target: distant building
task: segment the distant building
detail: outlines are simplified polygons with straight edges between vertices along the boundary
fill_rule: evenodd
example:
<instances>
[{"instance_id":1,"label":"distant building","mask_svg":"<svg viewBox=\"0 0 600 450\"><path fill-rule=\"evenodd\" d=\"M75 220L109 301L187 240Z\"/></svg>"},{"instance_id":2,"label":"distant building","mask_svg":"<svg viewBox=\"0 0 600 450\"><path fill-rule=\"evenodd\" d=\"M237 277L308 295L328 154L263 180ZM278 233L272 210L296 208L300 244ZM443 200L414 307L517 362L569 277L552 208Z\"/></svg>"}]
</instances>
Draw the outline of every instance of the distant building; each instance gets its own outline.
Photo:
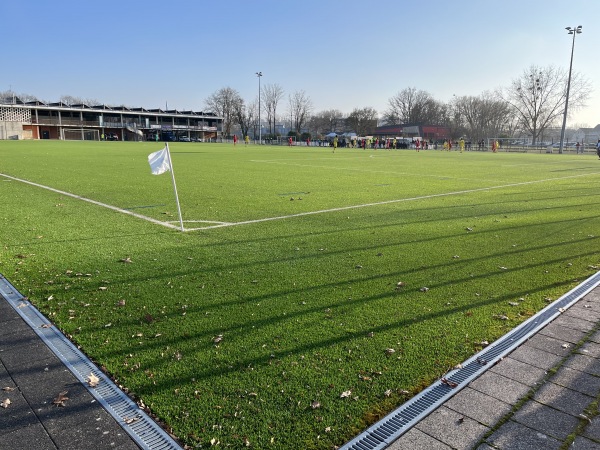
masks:
<instances>
[{"instance_id":1,"label":"distant building","mask_svg":"<svg viewBox=\"0 0 600 450\"><path fill-rule=\"evenodd\" d=\"M570 139L574 140L576 142L580 142L586 144L593 144L597 143L600 138L600 124L593 128L580 128L576 131L575 131Z\"/></svg>"},{"instance_id":2,"label":"distant building","mask_svg":"<svg viewBox=\"0 0 600 450\"><path fill-rule=\"evenodd\" d=\"M103 136L115 140L175 140L183 136L192 139L205 140L218 138L222 131L223 119L211 113L188 111L118 107L103 105L67 105L63 103L23 102L17 96L6 99L0 99L0 139L73 139L77 140L96 139Z\"/></svg>"},{"instance_id":3,"label":"distant building","mask_svg":"<svg viewBox=\"0 0 600 450\"><path fill-rule=\"evenodd\" d=\"M414 137L420 137L427 140L442 141L450 138L450 128L443 126L412 124L404 124L400 125L389 125L376 127L372 133L374 137L388 138L399 137L411 138Z\"/></svg>"}]
</instances>

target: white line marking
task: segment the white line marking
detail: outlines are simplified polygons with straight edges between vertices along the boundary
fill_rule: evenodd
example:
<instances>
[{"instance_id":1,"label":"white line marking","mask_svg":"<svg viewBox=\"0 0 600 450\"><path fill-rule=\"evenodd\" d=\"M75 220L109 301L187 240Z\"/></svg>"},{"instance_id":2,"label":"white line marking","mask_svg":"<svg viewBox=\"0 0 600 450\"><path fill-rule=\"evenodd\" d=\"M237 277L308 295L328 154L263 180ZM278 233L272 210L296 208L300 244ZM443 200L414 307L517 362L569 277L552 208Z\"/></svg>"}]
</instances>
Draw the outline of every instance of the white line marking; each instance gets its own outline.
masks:
<instances>
[{"instance_id":1,"label":"white line marking","mask_svg":"<svg viewBox=\"0 0 600 450\"><path fill-rule=\"evenodd\" d=\"M11 176L0 173L0 176L7 178L11 180L17 181L54 192L63 195L87 202L119 212L125 214L141 219L166 227L176 229L180 229L180 227L166 222L162 222L158 220L120 208L84 197L64 191L59 190L54 188Z\"/></svg>"},{"instance_id":2,"label":"white line marking","mask_svg":"<svg viewBox=\"0 0 600 450\"><path fill-rule=\"evenodd\" d=\"M190 228L185 231L205 230L209 229L258 223L270 221L281 220L298 217L355 209L411 201L472 193L519 186L548 182L552 181L576 178L592 175L597 175L600 173L595 173L574 175L570 176L507 184L495 186L435 194L409 198L390 200L378 202L327 209L323 210L311 211L289 215L258 219L231 223L229 224L216 225L199 228Z\"/></svg>"},{"instance_id":3,"label":"white line marking","mask_svg":"<svg viewBox=\"0 0 600 450\"><path fill-rule=\"evenodd\" d=\"M251 224L314 215L382 205L419 200L487 191L498 189L535 184L582 177L600 174L598 171L593 173L583 174L554 178L523 182L479 188L443 193L407 198L383 201L314 211L310 211L288 215L243 221L239 222L227 222L195 221L200 222L216 223L216 225L196 228L188 228L183 231L193 231L227 227ZM166 227L179 230L179 226L166 222L162 222L152 218L145 216L120 208L70 193L39 184L0 173L0 176L34 186L110 209L125 214Z\"/></svg>"}]
</instances>

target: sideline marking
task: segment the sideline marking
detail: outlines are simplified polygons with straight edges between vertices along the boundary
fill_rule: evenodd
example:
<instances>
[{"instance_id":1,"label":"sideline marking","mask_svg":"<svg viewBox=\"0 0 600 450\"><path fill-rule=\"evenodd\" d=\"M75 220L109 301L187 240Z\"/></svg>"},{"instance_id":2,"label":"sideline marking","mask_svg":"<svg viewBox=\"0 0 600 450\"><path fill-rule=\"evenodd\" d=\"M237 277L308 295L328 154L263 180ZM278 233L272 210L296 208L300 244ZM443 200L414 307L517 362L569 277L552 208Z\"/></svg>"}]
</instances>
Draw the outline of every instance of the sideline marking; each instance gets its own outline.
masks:
<instances>
[{"instance_id":1,"label":"sideline marking","mask_svg":"<svg viewBox=\"0 0 600 450\"><path fill-rule=\"evenodd\" d=\"M32 182L27 180L21 179L0 173L0 176L7 178L11 180L17 181L54 192L63 195L94 204L103 207L138 218L173 229L180 229L180 227L167 222L163 222L134 212L97 201L84 197L64 191L59 190L51 187Z\"/></svg>"},{"instance_id":2,"label":"sideline marking","mask_svg":"<svg viewBox=\"0 0 600 450\"><path fill-rule=\"evenodd\" d=\"M327 209L293 214L289 215L266 218L216 225L199 228L192 228L185 231L205 230L209 229L250 224L313 215L347 210L411 201L465 194L486 191L497 189L542 183L552 181L576 178L592 175L598 175L599 171L595 173L583 174L554 178L515 183L465 190L408 198L390 200L378 202Z\"/></svg>"},{"instance_id":3,"label":"sideline marking","mask_svg":"<svg viewBox=\"0 0 600 450\"><path fill-rule=\"evenodd\" d=\"M408 198L398 199L355 205L298 213L289 215L264 218L237 222L197 221L184 221L189 222L216 223L205 227L183 229L183 231L194 231L243 225L307 216L354 209L412 201L441 197L473 193L505 188L543 183L553 181L571 179L600 174L600 172L581 174L562 177L552 178L479 188L435 194ZM168 222L164 222L120 208L71 193L46 186L0 173L0 176L34 186L100 206L173 229L180 230L179 226L172 224Z\"/></svg>"}]
</instances>

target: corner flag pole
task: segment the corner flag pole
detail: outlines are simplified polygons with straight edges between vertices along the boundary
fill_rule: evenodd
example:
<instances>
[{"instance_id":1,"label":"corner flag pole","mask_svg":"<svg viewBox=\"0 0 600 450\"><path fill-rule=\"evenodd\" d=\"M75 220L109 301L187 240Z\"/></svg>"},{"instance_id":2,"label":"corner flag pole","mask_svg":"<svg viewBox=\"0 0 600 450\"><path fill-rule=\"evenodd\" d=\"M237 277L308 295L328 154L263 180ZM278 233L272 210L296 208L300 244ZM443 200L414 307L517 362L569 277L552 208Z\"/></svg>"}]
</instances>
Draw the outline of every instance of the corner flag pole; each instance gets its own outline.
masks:
<instances>
[{"instance_id":1,"label":"corner flag pole","mask_svg":"<svg viewBox=\"0 0 600 450\"><path fill-rule=\"evenodd\" d=\"M173 166L171 159L170 151L169 148L168 143L165 143L168 157L173 186L177 205L179 219L181 230L183 233L185 231L184 228L181 211L176 185L174 173Z\"/></svg>"}]
</instances>

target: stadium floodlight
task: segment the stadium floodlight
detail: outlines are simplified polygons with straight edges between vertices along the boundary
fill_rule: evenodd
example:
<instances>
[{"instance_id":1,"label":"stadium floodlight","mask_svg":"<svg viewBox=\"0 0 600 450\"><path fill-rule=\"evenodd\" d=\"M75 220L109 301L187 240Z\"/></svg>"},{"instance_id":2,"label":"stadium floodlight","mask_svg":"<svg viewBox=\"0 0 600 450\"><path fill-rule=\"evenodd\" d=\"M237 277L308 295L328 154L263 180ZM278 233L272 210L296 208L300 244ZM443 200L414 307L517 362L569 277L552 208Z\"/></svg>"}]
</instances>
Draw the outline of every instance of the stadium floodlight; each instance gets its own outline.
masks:
<instances>
[{"instance_id":1,"label":"stadium floodlight","mask_svg":"<svg viewBox=\"0 0 600 450\"><path fill-rule=\"evenodd\" d=\"M573 34L572 42L572 46L568 79L564 110L563 121L561 132L559 154L563 154L564 138L565 132L568 107L569 94L570 90L572 68L574 48L575 40L575 36L582 33L582 26L580 25L574 28L568 27L564 28L568 31L568 34Z\"/></svg>"},{"instance_id":2,"label":"stadium floodlight","mask_svg":"<svg viewBox=\"0 0 600 450\"><path fill-rule=\"evenodd\" d=\"M261 82L262 72L256 72L257 78L258 76L259 85L258 106L258 118L259 138L259 144L262 144L262 135L261 130L262 132L261 119Z\"/></svg>"}]
</instances>

